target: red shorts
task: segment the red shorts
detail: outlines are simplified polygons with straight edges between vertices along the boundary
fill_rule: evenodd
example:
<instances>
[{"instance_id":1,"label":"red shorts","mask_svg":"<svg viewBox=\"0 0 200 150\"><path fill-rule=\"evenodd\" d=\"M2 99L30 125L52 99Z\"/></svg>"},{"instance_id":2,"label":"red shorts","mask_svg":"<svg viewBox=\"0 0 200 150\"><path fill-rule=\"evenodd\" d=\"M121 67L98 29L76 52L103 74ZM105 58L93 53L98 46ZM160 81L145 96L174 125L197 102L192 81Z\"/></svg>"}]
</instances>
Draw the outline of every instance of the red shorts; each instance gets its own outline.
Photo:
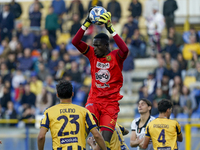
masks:
<instances>
[{"instance_id":1,"label":"red shorts","mask_svg":"<svg viewBox=\"0 0 200 150\"><path fill-rule=\"evenodd\" d=\"M118 102L106 103L94 103L88 102L90 103L86 103L85 107L93 114L94 119L96 123L101 129L101 131L106 130L110 130L112 133L115 129L115 125L117 120L119 109L119 104Z\"/></svg>"}]
</instances>

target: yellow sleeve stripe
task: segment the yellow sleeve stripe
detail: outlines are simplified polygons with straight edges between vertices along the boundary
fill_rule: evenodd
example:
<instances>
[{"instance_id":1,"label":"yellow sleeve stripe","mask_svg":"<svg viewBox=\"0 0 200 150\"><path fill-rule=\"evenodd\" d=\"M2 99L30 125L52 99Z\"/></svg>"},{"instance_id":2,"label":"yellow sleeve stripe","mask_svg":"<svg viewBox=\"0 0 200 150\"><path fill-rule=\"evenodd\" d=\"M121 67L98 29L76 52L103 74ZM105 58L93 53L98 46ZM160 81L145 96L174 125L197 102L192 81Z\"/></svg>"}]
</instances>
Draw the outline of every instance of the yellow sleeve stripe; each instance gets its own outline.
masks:
<instances>
[{"instance_id":1,"label":"yellow sleeve stripe","mask_svg":"<svg viewBox=\"0 0 200 150\"><path fill-rule=\"evenodd\" d=\"M48 132L49 129L43 126L39 127L42 128L48 129L47 130Z\"/></svg>"},{"instance_id":2,"label":"yellow sleeve stripe","mask_svg":"<svg viewBox=\"0 0 200 150\"><path fill-rule=\"evenodd\" d=\"M89 51L90 47L88 45L87 49L81 54L85 54Z\"/></svg>"},{"instance_id":3,"label":"yellow sleeve stripe","mask_svg":"<svg viewBox=\"0 0 200 150\"><path fill-rule=\"evenodd\" d=\"M98 126L95 126L89 130L92 131L94 128L98 128Z\"/></svg>"}]
</instances>

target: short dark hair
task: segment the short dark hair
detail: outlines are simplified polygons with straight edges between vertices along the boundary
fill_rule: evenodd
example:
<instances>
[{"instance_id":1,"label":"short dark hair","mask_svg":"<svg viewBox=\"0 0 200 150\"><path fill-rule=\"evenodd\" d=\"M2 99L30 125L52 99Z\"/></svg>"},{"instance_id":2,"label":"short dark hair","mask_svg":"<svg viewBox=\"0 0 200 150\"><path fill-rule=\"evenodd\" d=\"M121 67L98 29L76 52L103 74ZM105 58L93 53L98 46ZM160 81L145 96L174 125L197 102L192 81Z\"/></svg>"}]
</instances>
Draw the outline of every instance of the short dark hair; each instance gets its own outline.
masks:
<instances>
[{"instance_id":1,"label":"short dark hair","mask_svg":"<svg viewBox=\"0 0 200 150\"><path fill-rule=\"evenodd\" d=\"M109 41L109 38L107 34L103 33L101 33L97 34L94 38L95 39L100 39L104 40Z\"/></svg>"},{"instance_id":2,"label":"short dark hair","mask_svg":"<svg viewBox=\"0 0 200 150\"><path fill-rule=\"evenodd\" d=\"M59 98L63 99L67 99L72 97L73 88L71 83L68 81L64 80L60 80L56 86L57 93Z\"/></svg>"},{"instance_id":3,"label":"short dark hair","mask_svg":"<svg viewBox=\"0 0 200 150\"><path fill-rule=\"evenodd\" d=\"M144 101L149 107L150 105L152 110L152 105L151 101L145 98L141 98L140 100L139 98L138 105L140 101ZM151 110L149 111L150 113L151 115Z\"/></svg>"},{"instance_id":4,"label":"short dark hair","mask_svg":"<svg viewBox=\"0 0 200 150\"><path fill-rule=\"evenodd\" d=\"M171 101L167 99L165 99L161 100L158 104L158 110L160 113L164 113L168 110L166 109L169 109L173 107L173 105Z\"/></svg>"}]
</instances>

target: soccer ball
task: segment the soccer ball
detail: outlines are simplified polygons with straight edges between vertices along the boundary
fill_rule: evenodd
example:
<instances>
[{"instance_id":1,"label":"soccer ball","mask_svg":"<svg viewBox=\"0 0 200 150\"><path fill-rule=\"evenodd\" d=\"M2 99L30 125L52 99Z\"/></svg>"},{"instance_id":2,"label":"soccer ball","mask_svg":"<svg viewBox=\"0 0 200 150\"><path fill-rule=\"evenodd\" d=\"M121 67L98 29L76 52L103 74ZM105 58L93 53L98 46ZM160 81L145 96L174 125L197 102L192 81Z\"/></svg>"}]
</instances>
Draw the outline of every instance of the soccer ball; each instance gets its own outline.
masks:
<instances>
[{"instance_id":1,"label":"soccer ball","mask_svg":"<svg viewBox=\"0 0 200 150\"><path fill-rule=\"evenodd\" d=\"M108 11L104 8L100 6L97 6L95 7L90 11L89 18L92 23L97 25L101 25L101 23L97 21L100 19L100 15L101 15L106 12Z\"/></svg>"}]
</instances>

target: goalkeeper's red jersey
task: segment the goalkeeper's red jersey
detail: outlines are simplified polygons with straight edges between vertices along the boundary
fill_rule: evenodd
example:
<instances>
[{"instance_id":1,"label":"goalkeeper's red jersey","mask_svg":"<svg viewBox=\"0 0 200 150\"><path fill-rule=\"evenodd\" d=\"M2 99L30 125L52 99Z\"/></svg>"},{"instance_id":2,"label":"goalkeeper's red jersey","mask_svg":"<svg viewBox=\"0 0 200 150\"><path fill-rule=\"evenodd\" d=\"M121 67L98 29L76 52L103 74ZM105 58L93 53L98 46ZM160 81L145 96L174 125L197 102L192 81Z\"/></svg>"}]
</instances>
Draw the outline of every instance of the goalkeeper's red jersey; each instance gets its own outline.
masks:
<instances>
[{"instance_id":1,"label":"goalkeeper's red jersey","mask_svg":"<svg viewBox=\"0 0 200 150\"><path fill-rule=\"evenodd\" d=\"M123 64L122 66L123 62L124 59L120 59L117 52L119 50L114 50L104 57L98 59L94 53L94 48L90 46L88 46L88 48L85 53L84 55L87 56L89 60L91 65L91 69L92 83L91 88L87 102L93 102L100 103L104 101L116 101L121 100L123 96L119 94L120 88L122 87L123 81L122 70Z\"/></svg>"},{"instance_id":2,"label":"goalkeeper's red jersey","mask_svg":"<svg viewBox=\"0 0 200 150\"><path fill-rule=\"evenodd\" d=\"M122 39L121 39L117 33L114 37L113 35L113 37L115 41L119 48L119 49L115 50L111 52L107 55L105 57L99 58L95 55L93 47L86 44L85 42L81 41L81 39L83 36L85 31L83 29L79 29L79 30L73 39L72 42L80 52L86 56L89 60L91 65L91 69L92 83L89 95L87 102L99 103L112 101L116 101L121 100L123 96L119 93L123 83L123 78L122 73L123 63L128 53L128 49L126 45Z\"/></svg>"}]
</instances>

